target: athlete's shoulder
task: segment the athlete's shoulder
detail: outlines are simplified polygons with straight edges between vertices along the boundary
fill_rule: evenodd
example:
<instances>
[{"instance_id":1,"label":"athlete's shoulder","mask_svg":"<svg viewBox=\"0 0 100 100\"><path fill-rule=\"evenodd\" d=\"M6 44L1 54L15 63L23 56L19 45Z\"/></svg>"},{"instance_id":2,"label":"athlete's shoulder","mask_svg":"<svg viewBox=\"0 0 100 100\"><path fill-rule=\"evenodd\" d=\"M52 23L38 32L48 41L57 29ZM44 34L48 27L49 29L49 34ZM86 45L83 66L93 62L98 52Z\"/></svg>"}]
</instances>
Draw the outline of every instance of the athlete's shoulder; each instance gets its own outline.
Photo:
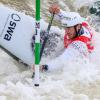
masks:
<instances>
[{"instance_id":1,"label":"athlete's shoulder","mask_svg":"<svg viewBox=\"0 0 100 100\"><path fill-rule=\"evenodd\" d=\"M85 43L81 41L74 41L68 46L71 47L77 50L82 54L84 55L88 55L88 49Z\"/></svg>"},{"instance_id":2,"label":"athlete's shoulder","mask_svg":"<svg viewBox=\"0 0 100 100\"><path fill-rule=\"evenodd\" d=\"M83 26L83 31L84 33L80 36L84 36L88 38L91 38L92 34L90 31L91 30Z\"/></svg>"}]
</instances>

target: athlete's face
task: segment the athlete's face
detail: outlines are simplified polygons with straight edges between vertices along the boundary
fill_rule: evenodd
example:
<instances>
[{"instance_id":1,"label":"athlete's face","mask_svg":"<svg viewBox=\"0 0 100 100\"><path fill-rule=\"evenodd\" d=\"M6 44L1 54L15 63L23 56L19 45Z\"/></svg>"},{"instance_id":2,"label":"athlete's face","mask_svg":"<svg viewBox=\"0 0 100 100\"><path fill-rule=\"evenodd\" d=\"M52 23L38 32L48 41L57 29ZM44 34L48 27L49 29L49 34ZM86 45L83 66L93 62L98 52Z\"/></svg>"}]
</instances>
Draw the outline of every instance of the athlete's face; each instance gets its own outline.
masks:
<instances>
[{"instance_id":1,"label":"athlete's face","mask_svg":"<svg viewBox=\"0 0 100 100\"><path fill-rule=\"evenodd\" d=\"M65 29L65 33L67 33L69 38L69 39L73 39L76 35L76 30L78 33L78 31L81 27L81 25L79 23L76 27L72 26L73 27L66 27Z\"/></svg>"},{"instance_id":2,"label":"athlete's face","mask_svg":"<svg viewBox=\"0 0 100 100\"><path fill-rule=\"evenodd\" d=\"M75 28L73 27L67 27L66 29L65 27L65 33L67 33L69 38L69 39L73 39L75 37L76 33Z\"/></svg>"}]
</instances>

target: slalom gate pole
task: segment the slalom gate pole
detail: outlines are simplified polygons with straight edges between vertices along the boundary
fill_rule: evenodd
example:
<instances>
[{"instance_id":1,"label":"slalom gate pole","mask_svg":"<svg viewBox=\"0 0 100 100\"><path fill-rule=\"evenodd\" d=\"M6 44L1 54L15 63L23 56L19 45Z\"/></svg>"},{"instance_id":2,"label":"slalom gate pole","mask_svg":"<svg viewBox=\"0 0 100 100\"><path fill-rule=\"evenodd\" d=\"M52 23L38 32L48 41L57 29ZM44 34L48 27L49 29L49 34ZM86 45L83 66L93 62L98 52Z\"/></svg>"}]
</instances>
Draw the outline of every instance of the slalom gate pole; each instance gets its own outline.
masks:
<instances>
[{"instance_id":1,"label":"slalom gate pole","mask_svg":"<svg viewBox=\"0 0 100 100\"><path fill-rule=\"evenodd\" d=\"M35 84L33 85L38 86L39 86L39 68L40 64L39 66L40 62L40 0L36 0L36 13L35 20L36 18L35 29L35 75L34 80L35 78Z\"/></svg>"}]
</instances>

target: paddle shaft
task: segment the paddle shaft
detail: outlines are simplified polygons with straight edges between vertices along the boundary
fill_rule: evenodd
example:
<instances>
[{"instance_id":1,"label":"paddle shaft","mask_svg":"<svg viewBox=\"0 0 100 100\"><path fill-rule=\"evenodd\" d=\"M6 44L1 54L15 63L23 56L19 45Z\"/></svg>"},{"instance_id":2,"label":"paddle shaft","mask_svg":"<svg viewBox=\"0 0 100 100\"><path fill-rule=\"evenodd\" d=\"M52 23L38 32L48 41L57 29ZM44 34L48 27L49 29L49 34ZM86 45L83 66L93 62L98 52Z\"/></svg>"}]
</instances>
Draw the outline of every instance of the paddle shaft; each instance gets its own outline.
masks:
<instances>
[{"instance_id":1,"label":"paddle shaft","mask_svg":"<svg viewBox=\"0 0 100 100\"><path fill-rule=\"evenodd\" d=\"M46 35L43 42L40 53L40 61L42 56L47 40L48 40L48 38L49 33L52 23L52 22L54 18L54 12L51 16L51 19L48 26L46 33Z\"/></svg>"}]
</instances>

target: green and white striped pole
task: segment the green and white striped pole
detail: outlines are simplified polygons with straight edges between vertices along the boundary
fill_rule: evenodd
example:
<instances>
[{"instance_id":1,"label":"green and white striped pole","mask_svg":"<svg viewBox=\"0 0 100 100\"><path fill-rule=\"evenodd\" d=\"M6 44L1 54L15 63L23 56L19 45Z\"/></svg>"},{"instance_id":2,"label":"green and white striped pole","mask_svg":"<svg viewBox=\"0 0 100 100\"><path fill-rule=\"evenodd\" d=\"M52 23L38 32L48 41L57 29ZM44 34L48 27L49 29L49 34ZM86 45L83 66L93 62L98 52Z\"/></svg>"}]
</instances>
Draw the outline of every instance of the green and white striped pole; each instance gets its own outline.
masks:
<instances>
[{"instance_id":1,"label":"green and white striped pole","mask_svg":"<svg viewBox=\"0 0 100 100\"><path fill-rule=\"evenodd\" d=\"M36 20L35 27L35 33L36 31L35 36L35 78L34 76L35 80L35 84L33 85L38 86L39 86L39 71L40 57L40 0L36 0L36 18L35 16Z\"/></svg>"}]
</instances>

